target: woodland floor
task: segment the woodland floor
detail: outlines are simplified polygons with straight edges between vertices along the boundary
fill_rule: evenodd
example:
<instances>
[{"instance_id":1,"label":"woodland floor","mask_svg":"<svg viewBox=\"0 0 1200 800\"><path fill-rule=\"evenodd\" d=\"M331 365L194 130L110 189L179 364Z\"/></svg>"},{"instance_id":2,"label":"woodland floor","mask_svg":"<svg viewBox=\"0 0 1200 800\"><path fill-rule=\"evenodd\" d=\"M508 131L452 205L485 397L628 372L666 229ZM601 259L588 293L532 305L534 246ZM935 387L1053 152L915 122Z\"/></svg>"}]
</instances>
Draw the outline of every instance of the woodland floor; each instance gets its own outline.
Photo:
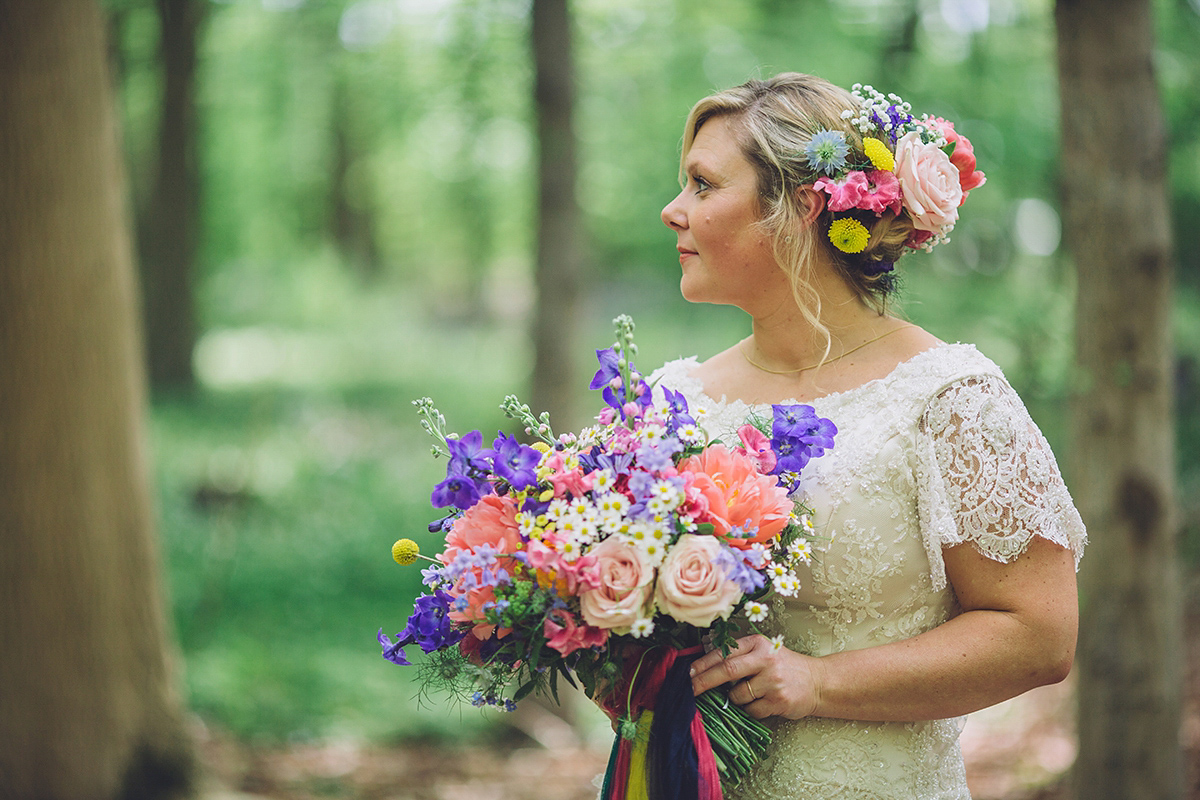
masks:
<instances>
[{"instance_id":1,"label":"woodland floor","mask_svg":"<svg viewBox=\"0 0 1200 800\"><path fill-rule=\"evenodd\" d=\"M449 748L410 744L392 747L340 743L288 746L250 746L205 729L199 734L207 800L251 800L257 798L301 800L594 800L593 778L602 771L608 755L606 746L583 744L547 712L534 712L520 722L527 733L515 731L504 745ZM1043 688L971 716L961 739L974 800L1066 800L1070 795L1066 775L1075 757L1076 745L1072 726L1073 680ZM1200 800L1200 594L1193 580L1187 630L1187 688L1184 735L1189 800Z\"/></svg>"}]
</instances>

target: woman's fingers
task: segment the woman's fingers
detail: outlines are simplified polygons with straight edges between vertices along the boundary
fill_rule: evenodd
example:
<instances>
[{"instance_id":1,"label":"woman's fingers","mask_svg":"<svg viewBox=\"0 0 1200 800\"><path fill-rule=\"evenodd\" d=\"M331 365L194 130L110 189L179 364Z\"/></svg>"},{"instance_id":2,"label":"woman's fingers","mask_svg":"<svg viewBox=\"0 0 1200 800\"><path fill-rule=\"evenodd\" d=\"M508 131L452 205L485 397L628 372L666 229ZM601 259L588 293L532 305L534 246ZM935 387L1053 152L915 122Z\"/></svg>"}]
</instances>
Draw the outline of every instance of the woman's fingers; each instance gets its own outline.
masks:
<instances>
[{"instance_id":1,"label":"woman's fingers","mask_svg":"<svg viewBox=\"0 0 1200 800\"><path fill-rule=\"evenodd\" d=\"M757 656L757 640L761 636L750 636L737 640L728 657L723 656L719 649L703 655L692 664L691 673L694 694L698 695L708 690L727 683L732 683L757 673L761 668L761 660ZM749 699L749 692L742 691L746 698ZM736 703L738 698L733 698Z\"/></svg>"}]
</instances>

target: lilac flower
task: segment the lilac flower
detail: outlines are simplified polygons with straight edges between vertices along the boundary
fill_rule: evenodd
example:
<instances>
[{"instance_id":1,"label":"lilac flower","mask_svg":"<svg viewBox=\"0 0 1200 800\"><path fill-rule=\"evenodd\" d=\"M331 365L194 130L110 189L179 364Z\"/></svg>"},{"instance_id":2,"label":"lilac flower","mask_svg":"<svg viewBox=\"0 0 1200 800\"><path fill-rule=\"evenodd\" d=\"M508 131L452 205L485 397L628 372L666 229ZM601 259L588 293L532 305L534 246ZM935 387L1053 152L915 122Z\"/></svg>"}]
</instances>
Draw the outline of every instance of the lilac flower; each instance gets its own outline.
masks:
<instances>
[{"instance_id":1,"label":"lilac flower","mask_svg":"<svg viewBox=\"0 0 1200 800\"><path fill-rule=\"evenodd\" d=\"M656 472L661 471L673 465L672 456L682 451L682 446L677 439L669 438L663 440L657 445L644 445L637 450L636 457L638 466L646 470Z\"/></svg>"},{"instance_id":2,"label":"lilac flower","mask_svg":"<svg viewBox=\"0 0 1200 800\"><path fill-rule=\"evenodd\" d=\"M411 665L405 656L402 646L402 640L393 644L389 636L383 633L382 628L380 628L377 635L378 640L383 648L382 654L384 659L398 665Z\"/></svg>"},{"instance_id":3,"label":"lilac flower","mask_svg":"<svg viewBox=\"0 0 1200 800\"><path fill-rule=\"evenodd\" d=\"M533 448L522 444L514 437L507 436L499 431L491 452L494 458L494 472L506 481L515 489L519 490L536 485L537 479L535 471L542 455Z\"/></svg>"},{"instance_id":4,"label":"lilac flower","mask_svg":"<svg viewBox=\"0 0 1200 800\"><path fill-rule=\"evenodd\" d=\"M713 559L714 563L724 568L730 581L738 585L743 594L750 595L765 586L765 577L746 561L743 553L726 546Z\"/></svg>"}]
</instances>

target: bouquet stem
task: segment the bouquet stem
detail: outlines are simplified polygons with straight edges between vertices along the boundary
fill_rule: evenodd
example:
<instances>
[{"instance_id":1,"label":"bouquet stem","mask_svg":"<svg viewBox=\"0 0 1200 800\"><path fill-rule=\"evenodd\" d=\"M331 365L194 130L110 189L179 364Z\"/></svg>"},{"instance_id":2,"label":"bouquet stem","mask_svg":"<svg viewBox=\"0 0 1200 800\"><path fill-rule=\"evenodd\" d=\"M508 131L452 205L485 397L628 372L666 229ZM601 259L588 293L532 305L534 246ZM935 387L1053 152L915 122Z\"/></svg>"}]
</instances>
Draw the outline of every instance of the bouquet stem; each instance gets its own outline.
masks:
<instances>
[{"instance_id":1,"label":"bouquet stem","mask_svg":"<svg viewBox=\"0 0 1200 800\"><path fill-rule=\"evenodd\" d=\"M729 702L727 689L717 688L708 691L696 698L696 704L708 735L723 783L735 786L765 754L771 737L771 730L749 715L739 706Z\"/></svg>"}]
</instances>

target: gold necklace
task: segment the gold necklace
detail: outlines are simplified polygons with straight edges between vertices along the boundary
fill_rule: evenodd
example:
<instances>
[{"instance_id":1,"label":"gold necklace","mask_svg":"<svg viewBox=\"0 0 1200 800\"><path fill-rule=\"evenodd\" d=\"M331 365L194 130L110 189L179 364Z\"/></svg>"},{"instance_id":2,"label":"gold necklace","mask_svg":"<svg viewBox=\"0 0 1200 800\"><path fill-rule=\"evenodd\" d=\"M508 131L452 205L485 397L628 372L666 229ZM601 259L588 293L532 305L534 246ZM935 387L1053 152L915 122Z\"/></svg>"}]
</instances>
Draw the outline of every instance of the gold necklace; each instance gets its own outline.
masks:
<instances>
[{"instance_id":1,"label":"gold necklace","mask_svg":"<svg viewBox=\"0 0 1200 800\"><path fill-rule=\"evenodd\" d=\"M764 372L779 375L791 374L806 371L827 364L835 362L891 334L914 326L910 324L906 324L900 327L892 329L870 339L846 351L839 356L800 368L787 370L774 370L755 362L743 348L739 346L739 351L750 365Z\"/></svg>"}]
</instances>

